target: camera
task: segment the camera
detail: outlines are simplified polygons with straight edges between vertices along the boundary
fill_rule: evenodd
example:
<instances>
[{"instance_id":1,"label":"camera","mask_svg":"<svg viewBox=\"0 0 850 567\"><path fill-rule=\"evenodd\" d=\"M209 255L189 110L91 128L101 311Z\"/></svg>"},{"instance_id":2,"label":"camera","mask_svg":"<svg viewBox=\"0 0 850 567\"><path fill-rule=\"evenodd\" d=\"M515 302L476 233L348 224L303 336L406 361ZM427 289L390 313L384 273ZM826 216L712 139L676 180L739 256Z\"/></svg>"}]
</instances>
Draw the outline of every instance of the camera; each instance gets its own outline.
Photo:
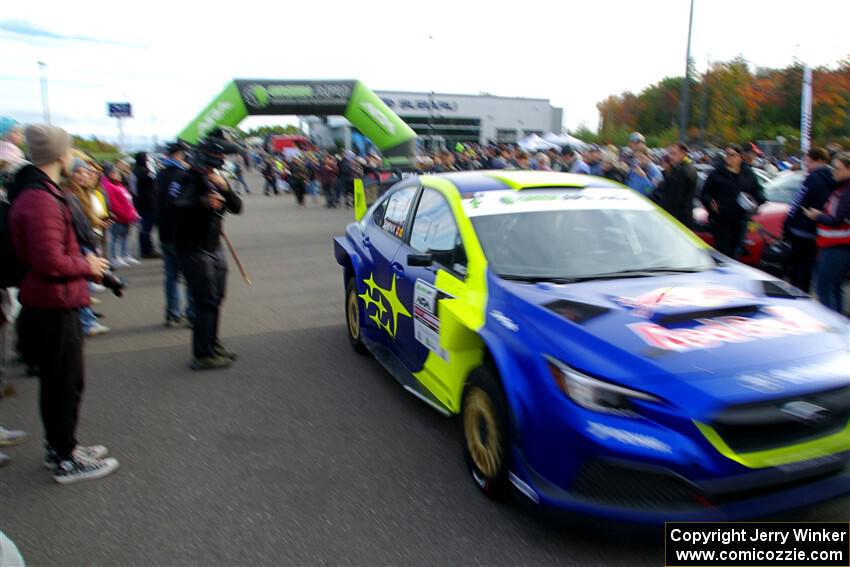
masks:
<instances>
[{"instance_id":1,"label":"camera","mask_svg":"<svg viewBox=\"0 0 850 567\"><path fill-rule=\"evenodd\" d=\"M240 152L240 147L235 143L226 137L224 131L218 128L212 131L198 143L191 155L190 161L194 166L202 168L219 169L223 166L226 154L235 154Z\"/></svg>"},{"instance_id":2,"label":"camera","mask_svg":"<svg viewBox=\"0 0 850 567\"><path fill-rule=\"evenodd\" d=\"M109 290L117 297L123 297L123 291L127 286L126 282L114 274L111 270L107 270L103 276L100 283Z\"/></svg>"}]
</instances>

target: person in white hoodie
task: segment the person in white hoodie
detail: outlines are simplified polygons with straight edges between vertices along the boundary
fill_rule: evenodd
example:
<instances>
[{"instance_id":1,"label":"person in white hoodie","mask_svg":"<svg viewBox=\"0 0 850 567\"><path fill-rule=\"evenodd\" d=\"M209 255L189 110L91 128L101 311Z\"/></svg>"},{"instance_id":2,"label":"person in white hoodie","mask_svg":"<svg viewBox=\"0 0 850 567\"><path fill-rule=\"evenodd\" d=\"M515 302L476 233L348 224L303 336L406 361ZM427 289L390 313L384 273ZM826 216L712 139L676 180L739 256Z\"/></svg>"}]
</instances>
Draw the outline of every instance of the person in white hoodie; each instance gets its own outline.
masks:
<instances>
[{"instance_id":1,"label":"person in white hoodie","mask_svg":"<svg viewBox=\"0 0 850 567\"><path fill-rule=\"evenodd\" d=\"M0 172L5 176L11 177L26 161L23 151L19 147L23 140L23 131L20 125L12 119L7 117L0 117ZM6 370L6 338L8 330L8 322L12 320L11 308L12 304L12 299L6 289L0 289L0 399L7 391L2 380ZM0 425L0 447L6 447L15 445L25 442L27 438L26 432L8 429ZM9 464L12 459L0 451L0 467Z\"/></svg>"},{"instance_id":2,"label":"person in white hoodie","mask_svg":"<svg viewBox=\"0 0 850 567\"><path fill-rule=\"evenodd\" d=\"M5 117L0 117L0 169L3 173L12 174L26 162L25 156L19 145L23 142L23 129L17 122L12 119Z\"/></svg>"}]
</instances>

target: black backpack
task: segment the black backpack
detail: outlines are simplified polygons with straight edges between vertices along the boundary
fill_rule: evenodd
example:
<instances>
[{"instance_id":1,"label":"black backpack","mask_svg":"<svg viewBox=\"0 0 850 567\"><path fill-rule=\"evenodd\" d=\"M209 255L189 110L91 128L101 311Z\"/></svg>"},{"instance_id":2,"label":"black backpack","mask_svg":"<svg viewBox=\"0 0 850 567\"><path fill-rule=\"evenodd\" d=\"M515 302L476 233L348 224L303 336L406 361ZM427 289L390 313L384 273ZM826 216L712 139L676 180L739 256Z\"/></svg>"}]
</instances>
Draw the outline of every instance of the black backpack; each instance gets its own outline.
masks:
<instances>
[{"instance_id":1,"label":"black backpack","mask_svg":"<svg viewBox=\"0 0 850 567\"><path fill-rule=\"evenodd\" d=\"M11 204L5 199L0 199L0 288L15 287L19 286L28 268L21 262L16 253L13 245L9 220L9 215L11 208Z\"/></svg>"}]
</instances>

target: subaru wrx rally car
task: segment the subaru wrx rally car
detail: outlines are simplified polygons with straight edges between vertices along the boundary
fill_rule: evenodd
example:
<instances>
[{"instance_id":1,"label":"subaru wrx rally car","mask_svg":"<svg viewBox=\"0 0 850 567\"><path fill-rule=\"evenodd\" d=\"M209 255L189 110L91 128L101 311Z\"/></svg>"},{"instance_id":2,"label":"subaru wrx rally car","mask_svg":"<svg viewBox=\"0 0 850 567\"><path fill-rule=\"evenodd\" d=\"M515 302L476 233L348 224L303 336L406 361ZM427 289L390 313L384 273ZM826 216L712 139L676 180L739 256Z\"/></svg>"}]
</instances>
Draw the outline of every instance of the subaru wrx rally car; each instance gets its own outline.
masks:
<instances>
[{"instance_id":1,"label":"subaru wrx rally car","mask_svg":"<svg viewBox=\"0 0 850 567\"><path fill-rule=\"evenodd\" d=\"M720 255L639 194L604 179L559 173L502 171L457 173L409 178L391 187L367 211L358 192L357 219L334 243L335 260L343 267L347 329L351 345L359 352L371 352L408 391L445 414L460 414L465 455L472 478L486 495L497 496L515 491L536 505L628 521L705 520L761 516L834 498L850 491L850 332L848 322L784 282Z\"/></svg>"}]
</instances>

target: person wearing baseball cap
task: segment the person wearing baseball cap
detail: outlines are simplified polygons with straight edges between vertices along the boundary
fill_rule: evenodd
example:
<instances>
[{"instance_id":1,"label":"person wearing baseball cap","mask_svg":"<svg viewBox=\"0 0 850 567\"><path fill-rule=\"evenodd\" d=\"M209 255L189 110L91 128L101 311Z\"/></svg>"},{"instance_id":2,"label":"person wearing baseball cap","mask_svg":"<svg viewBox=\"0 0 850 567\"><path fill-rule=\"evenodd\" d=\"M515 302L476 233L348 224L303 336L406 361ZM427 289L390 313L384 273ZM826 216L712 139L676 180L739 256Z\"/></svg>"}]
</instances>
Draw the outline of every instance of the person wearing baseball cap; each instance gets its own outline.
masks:
<instances>
[{"instance_id":1,"label":"person wearing baseball cap","mask_svg":"<svg viewBox=\"0 0 850 567\"><path fill-rule=\"evenodd\" d=\"M172 328L191 326L194 320L194 306L191 294L187 286L185 288L185 312L181 306L181 295L179 287L180 272L175 244L175 202L184 186L190 183L188 156L191 149L188 144L179 139L167 145L167 156L162 162L162 167L156 178L157 201L157 213L160 249L163 257L165 304L165 327Z\"/></svg>"},{"instance_id":2,"label":"person wearing baseball cap","mask_svg":"<svg viewBox=\"0 0 850 567\"><path fill-rule=\"evenodd\" d=\"M37 367L40 380L40 411L45 433L46 463L53 471L54 481L63 484L103 477L115 471L119 464L114 458L106 458L107 450L102 446L79 446L75 437L84 379L80 309L89 305L88 280L98 281L108 268L108 262L92 253L83 256L76 235L71 212L59 184L62 173L69 173L73 158L70 135L59 127L41 124L27 126L24 133L31 163L18 170L9 191L10 202L9 227L17 259L25 270L20 282L19 347L26 362Z\"/></svg>"},{"instance_id":3,"label":"person wearing baseball cap","mask_svg":"<svg viewBox=\"0 0 850 567\"><path fill-rule=\"evenodd\" d=\"M632 151L635 151L640 144L644 144L645 146L646 140L644 135L639 132L635 131L630 134L628 144Z\"/></svg>"},{"instance_id":4,"label":"person wearing baseball cap","mask_svg":"<svg viewBox=\"0 0 850 567\"><path fill-rule=\"evenodd\" d=\"M588 147L586 153L585 162L589 169L590 174L596 176L601 176L603 173L603 168L602 164L603 158L603 152L599 145L593 144Z\"/></svg>"},{"instance_id":5,"label":"person wearing baseball cap","mask_svg":"<svg viewBox=\"0 0 850 567\"><path fill-rule=\"evenodd\" d=\"M179 267L185 278L195 304L195 318L192 327L193 339L191 368L195 370L207 370L227 368L237 359L237 355L226 348L219 340L220 309L225 296L228 266L222 243L222 226L226 213L240 214L243 203L218 171L223 166L226 155L238 152L238 147L223 138L208 136L198 144L196 155L186 177L168 190L178 195L174 200L174 240Z\"/></svg>"}]
</instances>

